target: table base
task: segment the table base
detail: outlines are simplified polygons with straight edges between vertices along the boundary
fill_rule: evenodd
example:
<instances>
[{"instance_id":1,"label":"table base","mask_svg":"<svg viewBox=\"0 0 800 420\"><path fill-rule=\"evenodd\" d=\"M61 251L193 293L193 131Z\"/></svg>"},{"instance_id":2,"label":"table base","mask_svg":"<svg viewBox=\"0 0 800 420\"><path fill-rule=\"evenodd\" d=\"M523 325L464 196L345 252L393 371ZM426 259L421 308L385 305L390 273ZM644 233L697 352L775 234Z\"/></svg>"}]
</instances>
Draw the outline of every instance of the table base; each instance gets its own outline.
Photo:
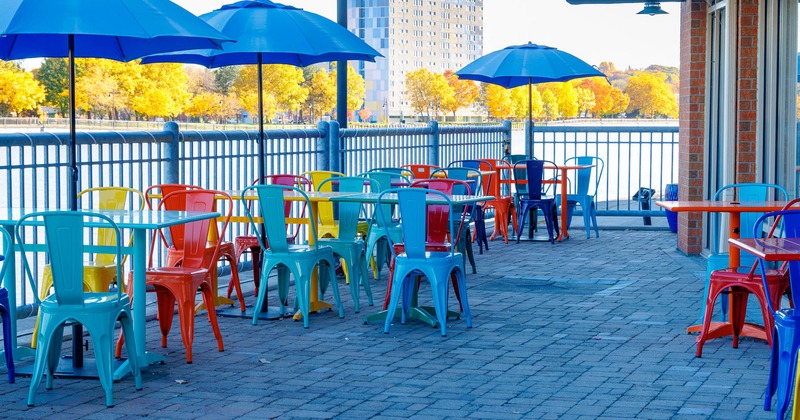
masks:
<instances>
[{"instance_id":1,"label":"table base","mask_svg":"<svg viewBox=\"0 0 800 420\"><path fill-rule=\"evenodd\" d=\"M140 368L143 369L149 366L154 364L159 363L163 364L165 361L165 357L161 355L149 352L145 352L140 363ZM114 372L114 381L121 380L125 376L131 372L130 364L126 359Z\"/></svg>"},{"instance_id":2,"label":"table base","mask_svg":"<svg viewBox=\"0 0 800 420\"><path fill-rule=\"evenodd\" d=\"M96 360L91 358L83 358L83 366L79 367L74 366L74 358L71 356L62 356L56 368L54 377L65 378L96 379L100 377L96 368ZM32 376L34 364L29 364L31 365L15 368L15 376L21 376L28 377ZM116 371L128 360L112 359L113 369Z\"/></svg>"},{"instance_id":3,"label":"table base","mask_svg":"<svg viewBox=\"0 0 800 420\"><path fill-rule=\"evenodd\" d=\"M434 327L438 327L438 320L435 315L435 308L431 307L422 307L414 306L409 309L407 320L413 319L427 323ZM387 315L389 311L388 310L384 310L377 313L364 317L364 325L371 321L381 320L385 321ZM460 320L460 313L448 310L447 316L448 318L453 317ZM402 308L396 308L393 318L401 319L402 313Z\"/></svg>"},{"instance_id":4,"label":"table base","mask_svg":"<svg viewBox=\"0 0 800 420\"><path fill-rule=\"evenodd\" d=\"M257 318L261 320L277 320L293 316L294 311L286 307L282 314L279 307L266 307L258 314ZM222 309L218 308L216 312L217 316L250 319L253 319L253 307L249 305L244 313L237 305L232 307Z\"/></svg>"},{"instance_id":5,"label":"table base","mask_svg":"<svg viewBox=\"0 0 800 420\"><path fill-rule=\"evenodd\" d=\"M733 324L729 322L712 322L710 326L706 341L712 339L733 335ZM756 324L745 322L740 333L740 337L744 336L761 339L767 341L766 334L763 326ZM702 325L693 325L686 329L687 333L700 333L702 329Z\"/></svg>"}]
</instances>

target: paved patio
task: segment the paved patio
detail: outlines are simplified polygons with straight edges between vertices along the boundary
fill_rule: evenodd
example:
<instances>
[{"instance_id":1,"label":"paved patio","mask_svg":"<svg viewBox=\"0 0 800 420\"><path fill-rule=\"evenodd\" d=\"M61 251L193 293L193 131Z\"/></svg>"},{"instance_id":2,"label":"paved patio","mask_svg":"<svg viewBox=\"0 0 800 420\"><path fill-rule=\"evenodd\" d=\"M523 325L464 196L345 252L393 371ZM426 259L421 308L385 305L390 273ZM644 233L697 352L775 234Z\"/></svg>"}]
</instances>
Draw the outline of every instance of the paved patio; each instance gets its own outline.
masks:
<instances>
[{"instance_id":1,"label":"paved patio","mask_svg":"<svg viewBox=\"0 0 800 420\"><path fill-rule=\"evenodd\" d=\"M362 314L355 314L347 288L341 285L346 317L340 320L334 312L312 314L309 330L290 319L260 322L255 327L246 319L219 317L226 351L219 353L204 315L197 317L193 364L186 364L178 328L173 328L168 349L160 349L156 322L148 322L148 349L166 356L166 363L143 370L144 390L136 392L130 375L114 385L115 408L105 408L102 388L96 380L57 379L51 392L40 387L34 409L25 405L30 378L21 377L15 384L0 383L0 402L4 418L126 418L144 416L163 418L490 418L774 418L776 413L762 411L770 350L765 342L746 338L733 350L729 337L708 342L700 359L694 357L694 339L684 329L698 318L705 264L702 258L685 256L676 249L676 236L668 231L602 230L600 238L585 239L582 229L572 228L573 239L562 243L524 242L519 244L491 241L489 251L477 256L479 274L468 274L469 296L475 328L467 329L463 320L450 320L447 337L441 337L438 330L419 322L395 323L386 335L380 323L363 324L362 317L379 310L386 284L386 270L381 281L372 283L376 307L365 306L362 294ZM424 285L419 298L424 302L431 295ZM248 305L253 302L252 294L245 295Z\"/></svg>"}]
</instances>

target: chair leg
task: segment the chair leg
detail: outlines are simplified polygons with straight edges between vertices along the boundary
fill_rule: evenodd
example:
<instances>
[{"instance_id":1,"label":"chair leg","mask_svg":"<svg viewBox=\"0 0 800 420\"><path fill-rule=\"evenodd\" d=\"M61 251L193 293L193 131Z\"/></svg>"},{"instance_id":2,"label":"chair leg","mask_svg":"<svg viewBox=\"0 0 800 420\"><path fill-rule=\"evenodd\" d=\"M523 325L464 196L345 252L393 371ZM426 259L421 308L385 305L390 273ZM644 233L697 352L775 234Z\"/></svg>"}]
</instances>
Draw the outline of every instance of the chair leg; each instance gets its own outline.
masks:
<instances>
[{"instance_id":1,"label":"chair leg","mask_svg":"<svg viewBox=\"0 0 800 420\"><path fill-rule=\"evenodd\" d=\"M128 353L128 360L134 377L136 389L141 391L142 385L141 367L136 356L136 350L135 343L132 339L127 342L126 349ZM133 323L129 312L125 311L120 318L120 323L125 334L126 334L130 337L134 337Z\"/></svg>"},{"instance_id":2,"label":"chair leg","mask_svg":"<svg viewBox=\"0 0 800 420\"><path fill-rule=\"evenodd\" d=\"M6 305L4 306L0 304L0 316L2 316L2 322L3 336L5 360L8 373L8 383L15 383L15 370L12 345L11 342L11 334L10 317L9 313L6 309L8 305L5 301Z\"/></svg>"},{"instance_id":3,"label":"chair leg","mask_svg":"<svg viewBox=\"0 0 800 420\"><path fill-rule=\"evenodd\" d=\"M235 290L237 298L239 301L241 311L244 312L246 311L246 307L240 283L238 268L236 262L231 255L224 258L227 259L230 265L231 269L231 276L228 286L228 292L227 297L230 298L230 292L232 285Z\"/></svg>"},{"instance_id":4,"label":"chair leg","mask_svg":"<svg viewBox=\"0 0 800 420\"><path fill-rule=\"evenodd\" d=\"M214 293L209 284L203 284L201 287L201 294L207 308L207 313L209 321L218 344L218 351L224 351L224 346L223 341L217 320L216 309L214 306Z\"/></svg>"},{"instance_id":5,"label":"chair leg","mask_svg":"<svg viewBox=\"0 0 800 420\"><path fill-rule=\"evenodd\" d=\"M696 357L702 357L702 349L709 331L713 309L714 302L721 291L721 289L714 288L710 288L708 296L705 303L706 308L703 319L701 332L696 341L697 345L696 352Z\"/></svg>"},{"instance_id":6,"label":"chair leg","mask_svg":"<svg viewBox=\"0 0 800 420\"><path fill-rule=\"evenodd\" d=\"M162 337L161 344L162 348L167 348L167 343L168 335L171 329L175 302L175 298L171 291L160 286L156 286L157 304L157 316ZM181 310L179 301L179 316Z\"/></svg>"},{"instance_id":7,"label":"chair leg","mask_svg":"<svg viewBox=\"0 0 800 420\"><path fill-rule=\"evenodd\" d=\"M775 334L776 339L773 342L770 353L770 363L769 372L764 401L764 410L769 411L771 407L771 401L776 391L777 387L779 363L780 363L780 352L779 347L782 342L779 334Z\"/></svg>"}]
</instances>

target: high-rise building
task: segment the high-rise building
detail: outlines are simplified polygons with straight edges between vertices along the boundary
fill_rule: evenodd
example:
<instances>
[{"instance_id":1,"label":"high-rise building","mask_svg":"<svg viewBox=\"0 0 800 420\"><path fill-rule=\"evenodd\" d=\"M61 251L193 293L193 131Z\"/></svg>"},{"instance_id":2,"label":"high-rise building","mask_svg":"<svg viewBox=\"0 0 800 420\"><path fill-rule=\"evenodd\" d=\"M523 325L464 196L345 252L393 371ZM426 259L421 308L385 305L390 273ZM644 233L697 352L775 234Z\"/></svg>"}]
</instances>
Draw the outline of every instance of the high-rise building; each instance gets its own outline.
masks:
<instances>
[{"instance_id":1,"label":"high-rise building","mask_svg":"<svg viewBox=\"0 0 800 420\"><path fill-rule=\"evenodd\" d=\"M348 0L348 28L382 54L385 58L378 58L375 63L361 62L356 69L365 79L366 98L364 107L372 113L370 120L397 122L401 119L414 117L405 94L405 73L425 67L433 73L443 73L449 69L455 71L481 56L483 48L483 0ZM465 110L465 115L470 114L469 110Z\"/></svg>"}]
</instances>

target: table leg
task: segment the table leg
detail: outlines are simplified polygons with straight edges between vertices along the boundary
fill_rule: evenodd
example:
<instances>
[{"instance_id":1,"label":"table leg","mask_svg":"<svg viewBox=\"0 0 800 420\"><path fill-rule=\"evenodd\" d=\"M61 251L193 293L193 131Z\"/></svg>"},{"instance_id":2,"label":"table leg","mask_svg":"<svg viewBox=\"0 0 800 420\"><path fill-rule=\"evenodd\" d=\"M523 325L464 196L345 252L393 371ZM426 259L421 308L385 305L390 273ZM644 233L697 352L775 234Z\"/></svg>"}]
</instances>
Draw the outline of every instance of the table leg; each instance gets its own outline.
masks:
<instances>
[{"instance_id":1,"label":"table leg","mask_svg":"<svg viewBox=\"0 0 800 420\"><path fill-rule=\"evenodd\" d=\"M562 241L569 238L569 235L567 227L567 221L568 213L567 209L568 205L567 194L568 194L567 183L567 169L561 167L561 178L560 182L561 186L561 214L560 219L561 223L559 237L558 235L557 241L561 242ZM583 211L589 211L584 209Z\"/></svg>"},{"instance_id":2,"label":"table leg","mask_svg":"<svg viewBox=\"0 0 800 420\"><path fill-rule=\"evenodd\" d=\"M133 271L133 306L132 310L133 324L136 354L128 357L138 357L139 367L145 367L158 362L162 362L166 359L163 356L146 352L146 263L147 259L146 254L146 246L147 240L146 229L140 228L133 229L134 238L133 243L133 259L132 263ZM129 362L126 360L114 373L114 379L118 380L125 376L130 370Z\"/></svg>"},{"instance_id":3,"label":"table leg","mask_svg":"<svg viewBox=\"0 0 800 420\"><path fill-rule=\"evenodd\" d=\"M319 271L316 267L312 274L310 290L310 298L309 313L317 312L323 309L332 309L332 305L324 301L320 301L318 298L319 292ZM318 213L318 201L310 199L311 215L316 216ZM302 320L302 313L299 309L293 316L293 320ZM309 245L314 245L314 240L313 235L309 235L309 240L308 238ZM317 221L310 218L310 223L317 223ZM312 229L310 224L309 226L309 231ZM335 278L330 281L335 282ZM334 283L333 287L337 287Z\"/></svg>"}]
</instances>

